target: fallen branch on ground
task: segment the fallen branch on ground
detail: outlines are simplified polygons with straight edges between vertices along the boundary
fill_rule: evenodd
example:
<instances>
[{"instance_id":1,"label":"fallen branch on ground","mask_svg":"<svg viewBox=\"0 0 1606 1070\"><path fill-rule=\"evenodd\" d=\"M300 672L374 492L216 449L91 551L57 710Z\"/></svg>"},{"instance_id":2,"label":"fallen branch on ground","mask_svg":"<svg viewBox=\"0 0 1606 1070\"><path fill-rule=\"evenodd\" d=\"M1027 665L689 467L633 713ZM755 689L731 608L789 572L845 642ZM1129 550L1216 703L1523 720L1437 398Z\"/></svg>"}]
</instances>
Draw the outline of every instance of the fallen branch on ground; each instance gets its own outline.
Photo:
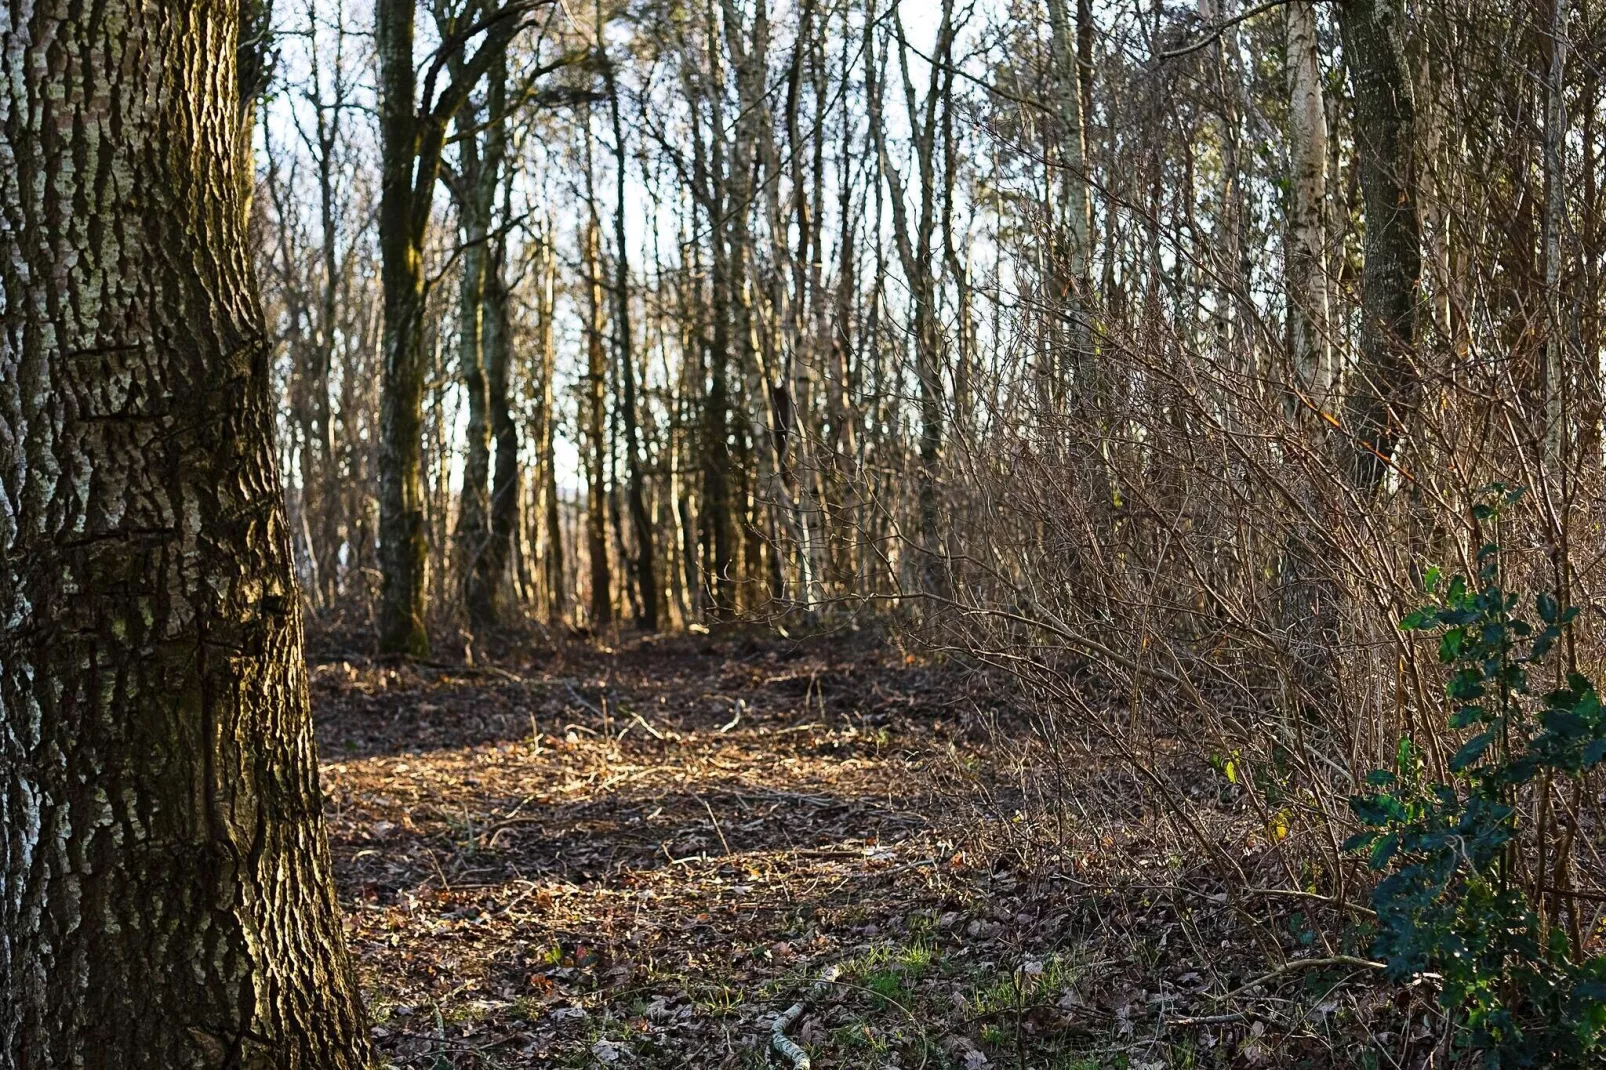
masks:
<instances>
[{"instance_id":1,"label":"fallen branch on ground","mask_svg":"<svg viewBox=\"0 0 1606 1070\"><path fill-rule=\"evenodd\" d=\"M1314 968L1332 966L1351 966L1363 969L1382 970L1387 968L1387 964L1357 957L1345 955L1327 957L1292 960L1216 999L1227 1000L1285 974L1308 968Z\"/></svg>"},{"instance_id":2,"label":"fallen branch on ground","mask_svg":"<svg viewBox=\"0 0 1606 1070\"><path fill-rule=\"evenodd\" d=\"M777 1017L772 1027L772 1046L777 1053L788 1059L796 1070L810 1070L811 1062L808 1054L786 1035L786 1030L800 1018L810 1002L818 997L840 974L840 968L834 965L826 970L805 996Z\"/></svg>"}]
</instances>

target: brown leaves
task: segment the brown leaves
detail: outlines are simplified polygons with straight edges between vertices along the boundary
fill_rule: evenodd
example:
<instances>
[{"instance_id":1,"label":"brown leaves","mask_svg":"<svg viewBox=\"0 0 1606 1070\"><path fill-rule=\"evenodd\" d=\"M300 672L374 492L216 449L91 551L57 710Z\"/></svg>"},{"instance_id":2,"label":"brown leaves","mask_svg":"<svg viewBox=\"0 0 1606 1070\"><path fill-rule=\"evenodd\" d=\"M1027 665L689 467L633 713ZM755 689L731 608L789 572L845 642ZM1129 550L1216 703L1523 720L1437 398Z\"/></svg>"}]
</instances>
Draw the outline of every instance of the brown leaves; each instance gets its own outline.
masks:
<instances>
[{"instance_id":1,"label":"brown leaves","mask_svg":"<svg viewBox=\"0 0 1606 1070\"><path fill-rule=\"evenodd\" d=\"M1320 1051L1309 1030L1353 1028L1351 1003L1325 997L1296 1045L1264 1015L1226 1011L1214 1000L1280 953L1275 899L1246 908L1228 901L1189 845L1155 823L1129 820L1129 783L1088 767L1080 806L1095 817L1068 826L1026 818L1016 786L1031 774L968 742L954 715L960 682L876 649L826 644L699 648L666 639L609 655L576 647L510 673L411 675L405 670L315 673L324 774L333 847L379 1044L397 1067L543 1066L746 1067L766 1048L768 1024L831 964L844 968L791 1034L811 1047L816 1066L904 1066L1050 1065L1083 1051L1126 1051L1131 1065L1167 1063L1170 1043L1185 1043L1219 1066ZM1211 828L1228 844L1249 845L1262 831L1238 815L1218 813ZM969 803L984 788L1002 819Z\"/></svg>"}]
</instances>

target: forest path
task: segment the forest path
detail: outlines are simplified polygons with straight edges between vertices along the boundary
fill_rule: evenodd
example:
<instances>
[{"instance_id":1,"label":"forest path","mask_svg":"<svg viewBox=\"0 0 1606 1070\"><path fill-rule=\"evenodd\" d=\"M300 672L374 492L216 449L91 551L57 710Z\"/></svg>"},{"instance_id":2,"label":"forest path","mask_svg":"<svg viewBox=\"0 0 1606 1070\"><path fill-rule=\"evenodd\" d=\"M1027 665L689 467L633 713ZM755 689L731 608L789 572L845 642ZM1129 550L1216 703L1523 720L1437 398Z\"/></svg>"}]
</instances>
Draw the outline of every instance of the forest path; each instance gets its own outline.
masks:
<instances>
[{"instance_id":1,"label":"forest path","mask_svg":"<svg viewBox=\"0 0 1606 1070\"><path fill-rule=\"evenodd\" d=\"M847 1058L815 1065L883 1065L984 1065L969 1039L934 1034L905 1010L940 934L978 937L1001 927L971 919L952 801L938 788L980 752L961 732L962 707L953 672L927 668L864 636L811 641L695 636L628 643L614 652L574 643L476 671L387 667L340 654L312 658L313 691L331 840L351 937L381 1050L399 1067L533 1066L537 1065L764 1066L768 1023L830 963L848 966L829 1015L811 1014L794 1030L804 1041ZM956 1015L965 1003L944 987L942 1015Z\"/></svg>"}]
</instances>

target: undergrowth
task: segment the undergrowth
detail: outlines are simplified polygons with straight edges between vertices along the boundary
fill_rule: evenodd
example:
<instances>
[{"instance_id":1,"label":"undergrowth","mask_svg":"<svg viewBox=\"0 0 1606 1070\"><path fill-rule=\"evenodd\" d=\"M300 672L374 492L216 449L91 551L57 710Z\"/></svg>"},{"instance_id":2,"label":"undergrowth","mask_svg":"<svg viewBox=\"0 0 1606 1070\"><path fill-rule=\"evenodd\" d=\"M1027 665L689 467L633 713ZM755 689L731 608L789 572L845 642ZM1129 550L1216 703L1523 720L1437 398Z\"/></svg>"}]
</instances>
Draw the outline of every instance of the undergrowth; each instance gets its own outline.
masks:
<instances>
[{"instance_id":1,"label":"undergrowth","mask_svg":"<svg viewBox=\"0 0 1606 1070\"><path fill-rule=\"evenodd\" d=\"M1433 602L1404 618L1402 629L1438 635L1438 659L1451 669L1446 691L1450 729L1472 735L1440 769L1409 736L1400 740L1392 769L1373 771L1368 792L1352 798L1350 807L1366 828L1348 841L1347 848L1368 852L1371 868L1386 873L1373 894L1378 926L1374 948L1393 981L1437 980L1446 1012L1459 1017L1458 1045L1491 1068L1597 1066L1606 1051L1606 955L1593 954L1569 880L1585 776L1606 758L1606 716L1595 683L1577 670L1570 634L1579 612L1548 591L1533 598L1533 619L1518 611L1522 599L1502 583L1500 547L1491 542L1478 551L1476 580L1429 573L1425 587ZM1477 508L1476 520L1490 521L1516 494Z\"/></svg>"}]
</instances>

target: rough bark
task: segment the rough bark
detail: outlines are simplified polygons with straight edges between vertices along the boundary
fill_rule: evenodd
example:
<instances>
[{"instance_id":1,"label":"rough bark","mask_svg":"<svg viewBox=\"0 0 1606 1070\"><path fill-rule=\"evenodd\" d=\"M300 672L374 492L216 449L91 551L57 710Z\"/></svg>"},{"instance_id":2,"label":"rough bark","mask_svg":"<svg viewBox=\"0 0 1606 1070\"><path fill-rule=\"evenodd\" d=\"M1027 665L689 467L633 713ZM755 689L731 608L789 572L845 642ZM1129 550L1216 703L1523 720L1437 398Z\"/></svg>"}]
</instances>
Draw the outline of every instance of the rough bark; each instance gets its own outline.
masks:
<instances>
[{"instance_id":1,"label":"rough bark","mask_svg":"<svg viewBox=\"0 0 1606 1070\"><path fill-rule=\"evenodd\" d=\"M0 1067L353 1068L370 1064L366 1024L346 956L325 837L301 648L301 622L274 450L269 357L241 213L236 4L174 5L109 0L94 7L52 0L0 15L0 540Z\"/></svg>"},{"instance_id":2,"label":"rough bark","mask_svg":"<svg viewBox=\"0 0 1606 1070\"><path fill-rule=\"evenodd\" d=\"M1361 490L1372 493L1381 486L1419 391L1413 352L1420 273L1419 226L1415 204L1413 147L1414 105L1412 84L1405 57L1403 8L1399 0L1346 0L1337 7L1344 54L1354 92L1355 138L1365 223L1360 356L1348 402L1354 477Z\"/></svg>"}]
</instances>

